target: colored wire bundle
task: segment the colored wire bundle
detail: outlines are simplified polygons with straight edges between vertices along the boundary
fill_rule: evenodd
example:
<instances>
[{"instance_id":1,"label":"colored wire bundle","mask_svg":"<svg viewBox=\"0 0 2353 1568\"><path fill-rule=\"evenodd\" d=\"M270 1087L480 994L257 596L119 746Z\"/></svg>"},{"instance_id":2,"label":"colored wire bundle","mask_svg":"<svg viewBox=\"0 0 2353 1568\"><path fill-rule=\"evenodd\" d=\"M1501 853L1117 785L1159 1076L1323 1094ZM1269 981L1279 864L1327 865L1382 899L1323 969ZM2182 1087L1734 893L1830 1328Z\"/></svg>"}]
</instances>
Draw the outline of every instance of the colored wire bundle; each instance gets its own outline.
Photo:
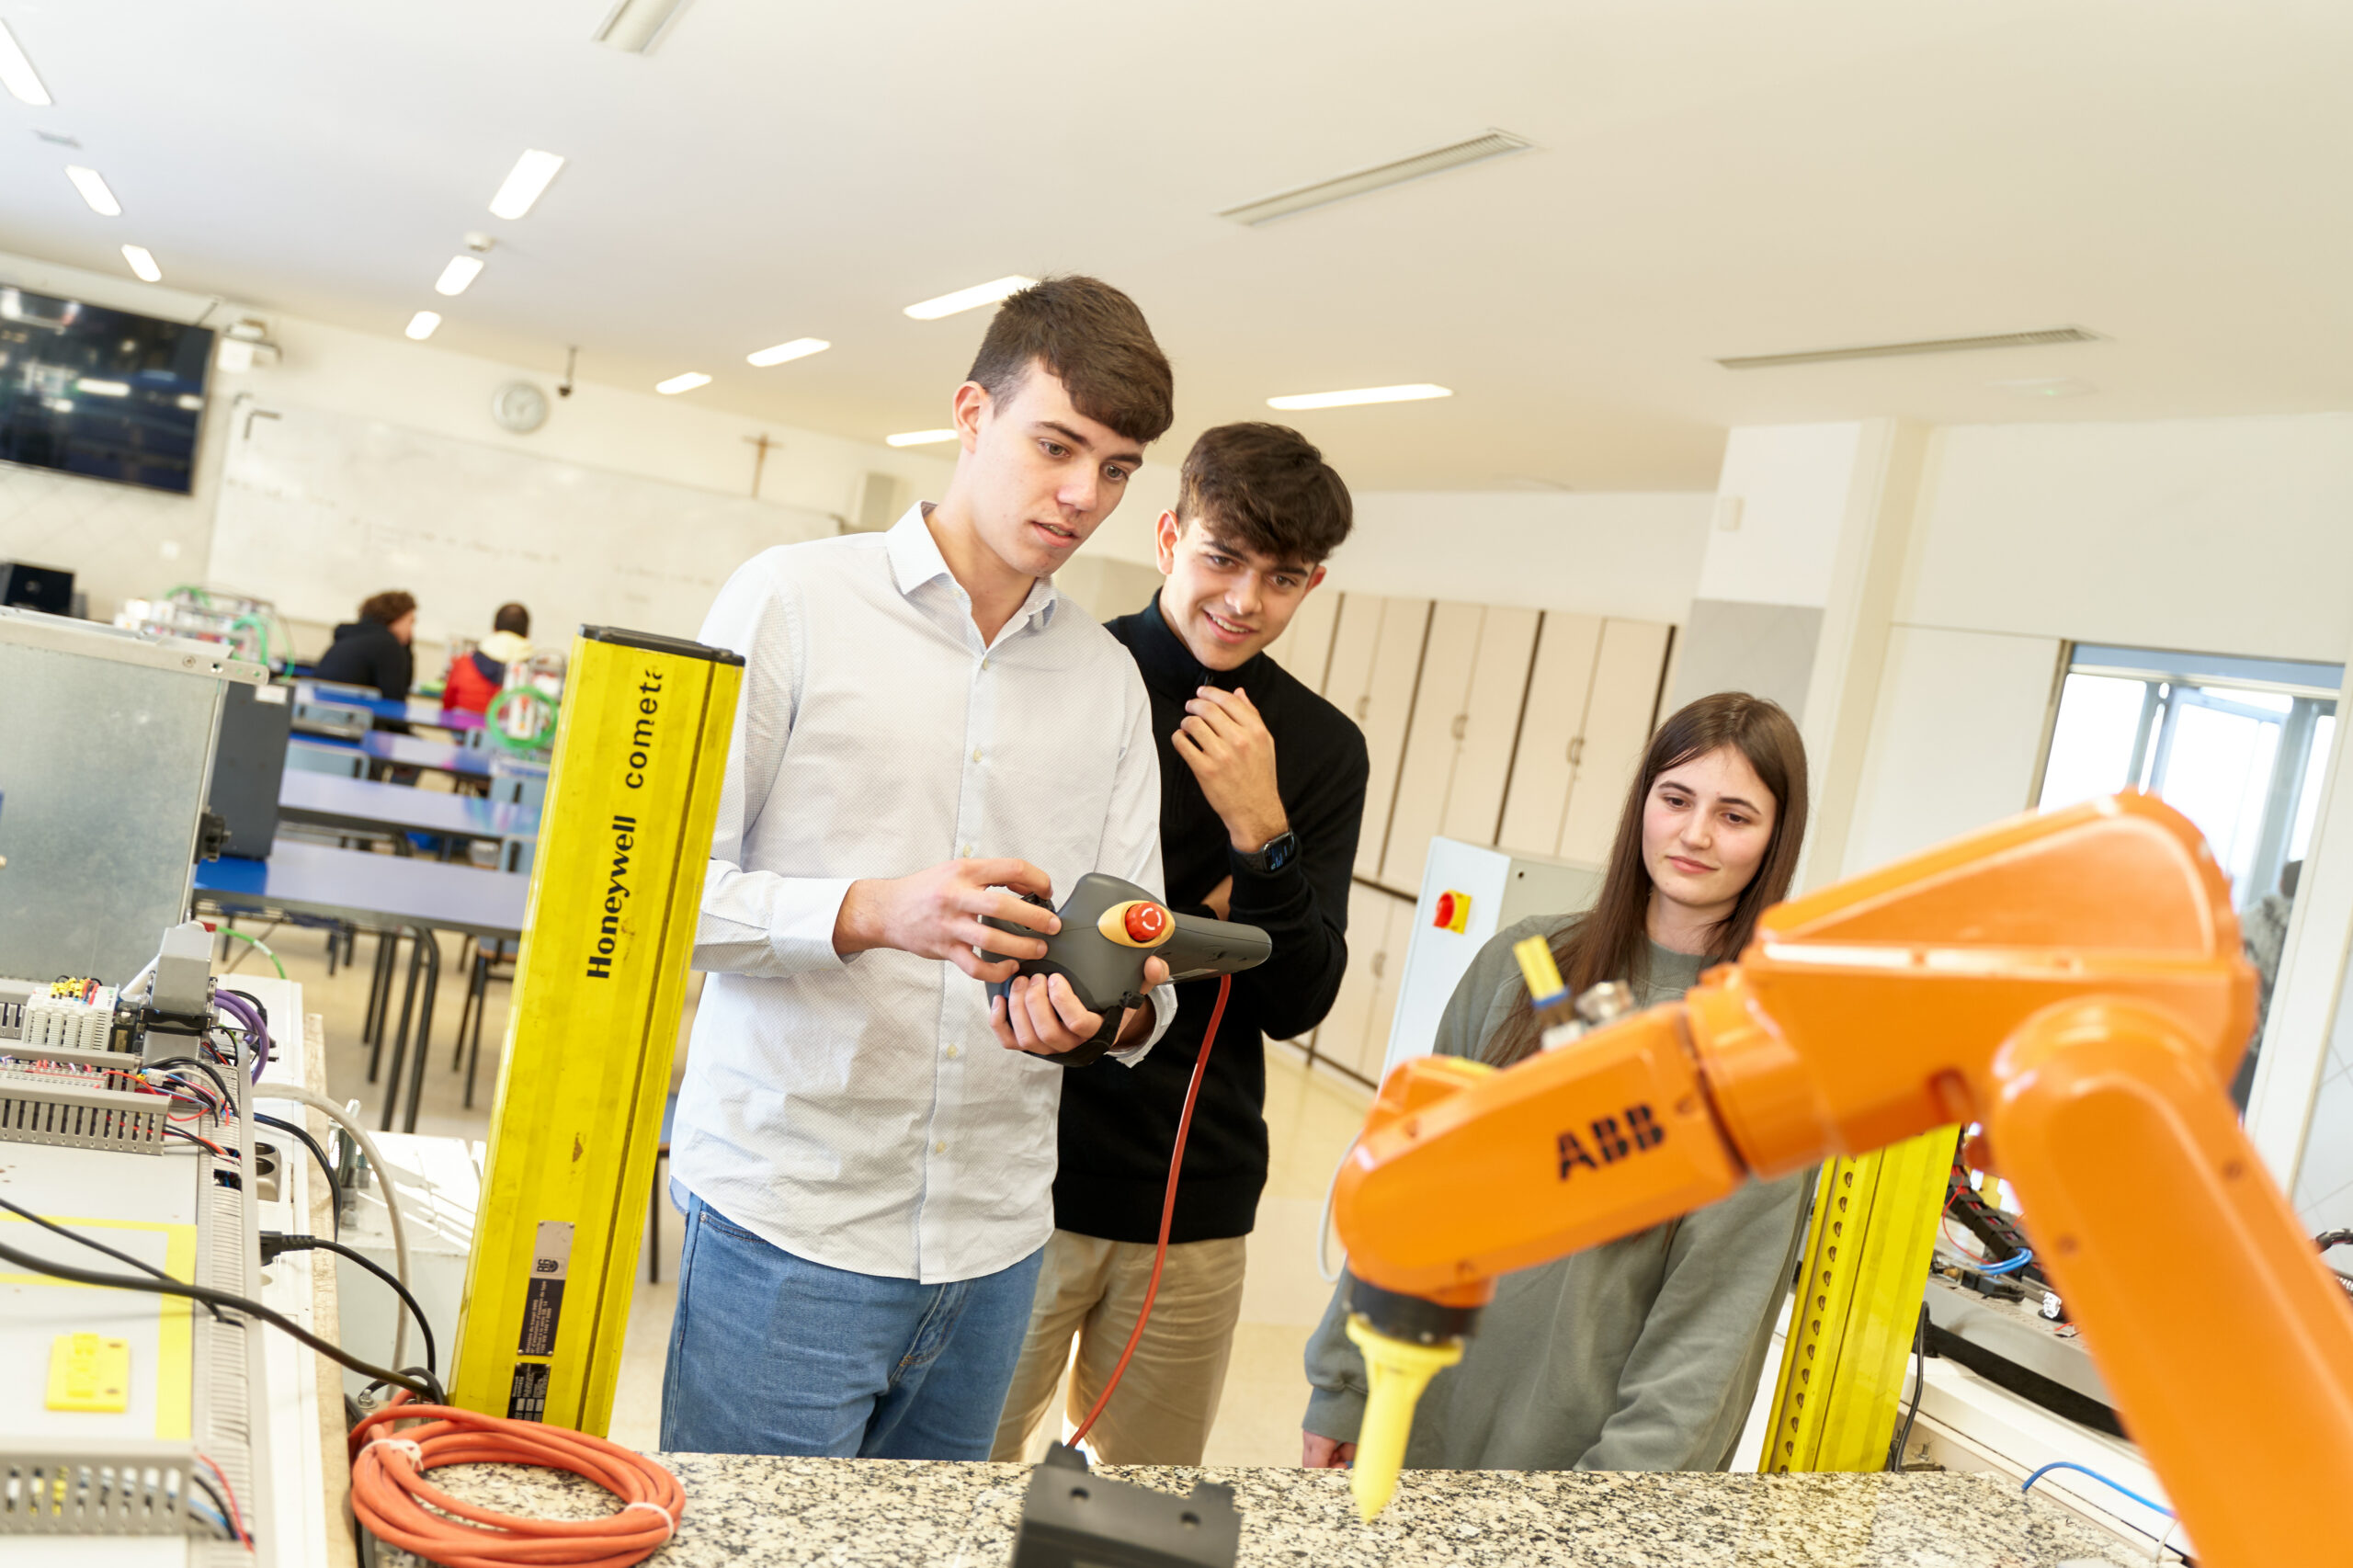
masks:
<instances>
[{"instance_id":1,"label":"colored wire bundle","mask_svg":"<svg viewBox=\"0 0 2353 1568\"><path fill-rule=\"evenodd\" d=\"M1095 1403L1069 1438L1069 1447L1076 1448L1089 1432L1117 1388L1145 1330L1162 1277L1168 1248L1182 1160L1197 1096L1231 987L1231 974L1221 975L1219 993L1199 1051L1176 1134L1154 1263L1138 1318L1113 1371Z\"/></svg>"},{"instance_id":2,"label":"colored wire bundle","mask_svg":"<svg viewBox=\"0 0 2353 1568\"><path fill-rule=\"evenodd\" d=\"M253 1082L258 1082L270 1056L270 1038L260 1005L237 991L222 990L215 992L214 1006L238 1018L253 1052L250 1073Z\"/></svg>"},{"instance_id":3,"label":"colored wire bundle","mask_svg":"<svg viewBox=\"0 0 2353 1568\"><path fill-rule=\"evenodd\" d=\"M414 1403L396 1394L394 1400L351 1429L352 1505L356 1517L376 1537L431 1561L459 1568L561 1564L579 1568L626 1568L647 1558L672 1537L686 1503L676 1477L654 1461L603 1438L531 1422L495 1417L444 1405ZM567 1521L516 1517L474 1506L430 1484L424 1473L440 1466L469 1463L517 1464L567 1471L602 1486L621 1501L621 1509L602 1518ZM392 1422L421 1422L395 1432Z\"/></svg>"}]
</instances>

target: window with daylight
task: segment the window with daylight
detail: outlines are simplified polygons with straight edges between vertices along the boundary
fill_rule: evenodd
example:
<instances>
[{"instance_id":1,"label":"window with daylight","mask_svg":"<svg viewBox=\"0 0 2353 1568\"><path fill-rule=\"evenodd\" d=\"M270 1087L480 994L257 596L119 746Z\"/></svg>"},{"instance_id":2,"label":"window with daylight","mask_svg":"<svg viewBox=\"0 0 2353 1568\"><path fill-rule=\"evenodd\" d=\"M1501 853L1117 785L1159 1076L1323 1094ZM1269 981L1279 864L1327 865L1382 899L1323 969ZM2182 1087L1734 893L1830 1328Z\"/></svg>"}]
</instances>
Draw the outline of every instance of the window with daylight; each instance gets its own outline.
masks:
<instances>
[{"instance_id":1,"label":"window with daylight","mask_svg":"<svg viewBox=\"0 0 2353 1568\"><path fill-rule=\"evenodd\" d=\"M2342 666L2076 643L2071 653L2037 802L2046 810L2135 786L2159 796L2187 815L2203 833L2232 884L2248 955L2260 975L2258 1027L2234 1092L2243 1109L2282 950L2302 862L2310 840L2336 727Z\"/></svg>"}]
</instances>

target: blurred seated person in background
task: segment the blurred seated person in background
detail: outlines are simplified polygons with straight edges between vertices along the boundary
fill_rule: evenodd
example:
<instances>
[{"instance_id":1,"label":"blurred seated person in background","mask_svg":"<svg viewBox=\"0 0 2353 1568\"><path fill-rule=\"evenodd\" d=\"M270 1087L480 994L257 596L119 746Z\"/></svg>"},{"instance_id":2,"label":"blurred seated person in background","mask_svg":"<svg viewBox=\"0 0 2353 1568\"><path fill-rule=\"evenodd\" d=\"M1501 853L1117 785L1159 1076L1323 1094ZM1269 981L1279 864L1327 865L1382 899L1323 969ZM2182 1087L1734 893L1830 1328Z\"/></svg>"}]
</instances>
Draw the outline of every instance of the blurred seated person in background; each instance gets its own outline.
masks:
<instances>
[{"instance_id":1,"label":"blurred seated person in background","mask_svg":"<svg viewBox=\"0 0 2353 1568\"><path fill-rule=\"evenodd\" d=\"M416 600L406 591L392 590L374 595L360 606L358 620L335 627L331 645L317 662L312 674L319 680L358 687L373 687L387 701L404 702L414 677L411 644L415 630ZM405 728L397 722L379 721L384 727Z\"/></svg>"},{"instance_id":2,"label":"blurred seated person in background","mask_svg":"<svg viewBox=\"0 0 2353 1568\"><path fill-rule=\"evenodd\" d=\"M519 603L508 602L495 611L493 632L473 652L452 662L444 684L442 708L485 713L505 685L507 666L530 655L529 610Z\"/></svg>"}]
</instances>

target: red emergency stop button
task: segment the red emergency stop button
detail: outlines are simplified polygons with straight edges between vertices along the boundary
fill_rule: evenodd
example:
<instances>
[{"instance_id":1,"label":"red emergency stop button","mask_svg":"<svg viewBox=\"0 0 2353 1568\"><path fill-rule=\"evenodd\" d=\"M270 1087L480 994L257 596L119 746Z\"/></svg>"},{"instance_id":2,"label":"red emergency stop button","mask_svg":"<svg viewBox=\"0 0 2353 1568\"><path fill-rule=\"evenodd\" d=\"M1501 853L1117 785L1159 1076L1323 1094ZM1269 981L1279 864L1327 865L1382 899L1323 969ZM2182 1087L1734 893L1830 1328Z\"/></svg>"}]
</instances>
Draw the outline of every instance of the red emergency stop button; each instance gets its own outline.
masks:
<instances>
[{"instance_id":1,"label":"red emergency stop button","mask_svg":"<svg viewBox=\"0 0 2353 1568\"><path fill-rule=\"evenodd\" d=\"M1449 890L1441 892L1435 903L1432 924L1434 927L1460 933L1466 932L1471 902L1470 894Z\"/></svg>"},{"instance_id":2,"label":"red emergency stop button","mask_svg":"<svg viewBox=\"0 0 2353 1568\"><path fill-rule=\"evenodd\" d=\"M1125 927L1130 938L1141 944L1155 943L1167 930L1169 918L1166 910L1155 903L1139 901L1130 905L1125 915Z\"/></svg>"}]
</instances>

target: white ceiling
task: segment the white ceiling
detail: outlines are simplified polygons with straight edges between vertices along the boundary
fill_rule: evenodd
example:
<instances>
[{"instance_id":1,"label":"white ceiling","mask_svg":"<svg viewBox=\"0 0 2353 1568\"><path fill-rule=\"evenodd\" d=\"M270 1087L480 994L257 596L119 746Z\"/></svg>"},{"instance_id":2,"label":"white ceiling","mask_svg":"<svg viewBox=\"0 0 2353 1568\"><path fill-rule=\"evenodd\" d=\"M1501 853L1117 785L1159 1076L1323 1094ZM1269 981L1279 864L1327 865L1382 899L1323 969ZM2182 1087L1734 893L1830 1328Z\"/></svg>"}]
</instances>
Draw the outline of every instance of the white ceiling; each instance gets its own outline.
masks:
<instances>
[{"instance_id":1,"label":"white ceiling","mask_svg":"<svg viewBox=\"0 0 2353 1568\"><path fill-rule=\"evenodd\" d=\"M43 110L0 97L0 248L118 272L124 241L152 248L171 284L395 336L415 309L442 309L441 346L561 369L566 343L582 346L582 377L638 388L688 369L718 378L691 399L862 438L939 423L986 312L918 324L904 304L1008 272L1097 271L1136 296L1178 369L1179 441L1285 392L1428 380L1457 389L1449 401L1292 415L1359 488L1707 488L1729 425L1895 414L1942 422L2288 412L2353 406L2352 8L2334 0L1754 4L1752 0L1266 0L1075 7L1028 0L694 0L653 56L625 55L588 41L608 0L0 0L57 103ZM1494 127L1531 139L1538 150L1252 230L1212 215L1235 203ZM2074 324L2108 335L2100 344L1733 373L1715 357ZM529 217L501 222L485 203L526 145L571 160ZM455 301L430 288L469 229L499 237L483 278ZM112 221L89 212L61 173L68 160L100 168L127 210ZM746 352L801 335L832 339L832 352L764 371ZM2075 376L2096 393L2035 402L1988 382Z\"/></svg>"}]
</instances>

